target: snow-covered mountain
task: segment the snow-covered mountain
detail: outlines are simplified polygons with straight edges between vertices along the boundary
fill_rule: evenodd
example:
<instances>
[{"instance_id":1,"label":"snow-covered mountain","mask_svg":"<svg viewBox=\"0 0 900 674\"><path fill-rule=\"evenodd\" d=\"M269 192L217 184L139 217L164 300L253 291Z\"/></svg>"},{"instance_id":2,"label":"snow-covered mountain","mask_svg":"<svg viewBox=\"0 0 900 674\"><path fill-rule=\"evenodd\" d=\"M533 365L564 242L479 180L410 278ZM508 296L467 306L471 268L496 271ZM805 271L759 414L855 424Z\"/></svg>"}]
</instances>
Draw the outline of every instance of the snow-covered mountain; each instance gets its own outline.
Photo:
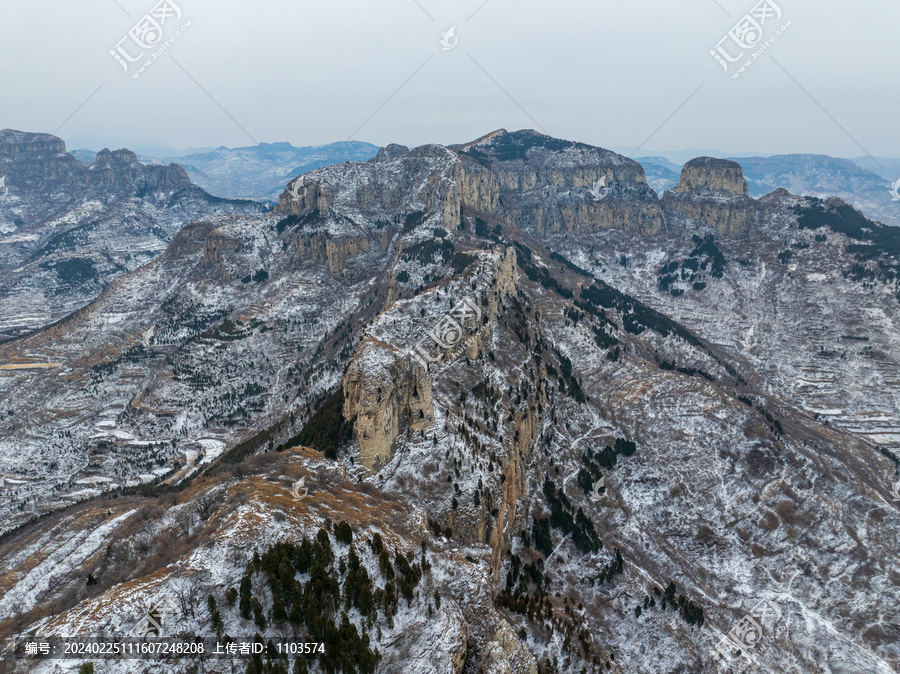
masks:
<instances>
[{"instance_id":1,"label":"snow-covered mountain","mask_svg":"<svg viewBox=\"0 0 900 674\"><path fill-rule=\"evenodd\" d=\"M256 203L216 198L194 185L179 165L143 166L129 150L101 151L87 167L66 151L64 141L51 135L0 130L0 256L0 339L50 324L93 300L115 277L144 265L165 250L173 235L187 223L207 214L258 213L265 209Z\"/></svg>"},{"instance_id":2,"label":"snow-covered mountain","mask_svg":"<svg viewBox=\"0 0 900 674\"><path fill-rule=\"evenodd\" d=\"M121 635L167 596L179 606L166 634L243 636L325 643L321 656L224 660L119 661L115 671L202 671L629 672L810 671L890 673L900 668L895 607L900 520L893 490L900 474L900 354L896 324L900 302L899 231L871 222L841 200L794 196L784 189L753 199L738 163L705 157L687 162L674 188L660 199L639 164L607 150L526 131L500 131L461 146L384 147L373 160L322 167L288 183L273 214L206 216L181 229L160 258L115 280L89 307L47 329L0 346L0 469L5 536L0 541L0 636ZM55 661L11 660L10 671L53 672Z\"/></svg>"}]
</instances>

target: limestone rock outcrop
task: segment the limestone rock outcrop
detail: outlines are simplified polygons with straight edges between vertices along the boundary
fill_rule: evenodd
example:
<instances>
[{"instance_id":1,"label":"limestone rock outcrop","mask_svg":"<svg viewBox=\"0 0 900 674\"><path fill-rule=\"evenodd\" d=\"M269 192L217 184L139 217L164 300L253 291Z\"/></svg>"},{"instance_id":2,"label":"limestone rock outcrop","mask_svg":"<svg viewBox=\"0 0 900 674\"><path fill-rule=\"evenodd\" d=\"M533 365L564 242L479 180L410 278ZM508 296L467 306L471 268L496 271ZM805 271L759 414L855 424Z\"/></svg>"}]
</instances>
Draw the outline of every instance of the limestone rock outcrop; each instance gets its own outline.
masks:
<instances>
[{"instance_id":1,"label":"limestone rock outcrop","mask_svg":"<svg viewBox=\"0 0 900 674\"><path fill-rule=\"evenodd\" d=\"M431 382L424 367L387 344L367 337L360 345L344 376L344 417L355 420L355 431L360 447L360 459L367 470L375 472L392 458L394 442L403 429L415 430L429 426L433 421Z\"/></svg>"},{"instance_id":2,"label":"limestone rock outcrop","mask_svg":"<svg viewBox=\"0 0 900 674\"><path fill-rule=\"evenodd\" d=\"M206 244L204 252L204 264L208 266L216 266L223 267L223 262L228 254L240 250L241 246L241 242L240 238L230 234L223 228L218 228L209 232L206 237Z\"/></svg>"},{"instance_id":3,"label":"limestone rock outcrop","mask_svg":"<svg viewBox=\"0 0 900 674\"><path fill-rule=\"evenodd\" d=\"M65 143L61 138L45 133L31 133L18 131L10 129L5 129L0 132L0 156L5 156L14 159L18 159L25 155L49 154L54 153L66 153Z\"/></svg>"},{"instance_id":4,"label":"limestone rock outcrop","mask_svg":"<svg viewBox=\"0 0 900 674\"><path fill-rule=\"evenodd\" d=\"M652 235L661 230L664 221L656 193L649 186L641 165L613 152L585 144L563 141L532 131L507 132L502 129L466 145L450 146L426 145L410 150L402 146L386 146L371 162L342 166L340 181L331 178L339 169L327 167L293 180L280 197L276 213L305 217L316 211L324 216L330 208L350 207L360 215L360 223L382 224L386 214L393 214L392 224L402 223L412 213L440 214L440 225L448 230L458 228L464 212L512 222L538 235L559 232L585 233L616 228ZM400 194L408 195L404 201L398 200Z\"/></svg>"},{"instance_id":5,"label":"limestone rock outcrop","mask_svg":"<svg viewBox=\"0 0 900 674\"><path fill-rule=\"evenodd\" d=\"M492 637L485 647L483 661L479 671L485 674L538 674L538 669L534 657L530 651L525 647L508 622L502 621Z\"/></svg>"},{"instance_id":6,"label":"limestone rock outcrop","mask_svg":"<svg viewBox=\"0 0 900 674\"><path fill-rule=\"evenodd\" d=\"M709 194L730 197L749 196L748 186L743 176L742 167L736 162L708 157L700 157L687 162L684 166L678 184L674 190L675 193Z\"/></svg>"},{"instance_id":7,"label":"limestone rock outcrop","mask_svg":"<svg viewBox=\"0 0 900 674\"><path fill-rule=\"evenodd\" d=\"M499 183L502 201L510 218L519 226L541 235L560 232L573 233L586 233L615 228L653 235L661 229L663 220L656 194L648 185L643 169L638 163L610 151L575 142L563 141L532 131L507 132L500 130L457 149L491 169Z\"/></svg>"},{"instance_id":8,"label":"limestone rock outcrop","mask_svg":"<svg viewBox=\"0 0 900 674\"><path fill-rule=\"evenodd\" d=\"M370 252L371 246L367 236L357 236L333 237L326 232L315 232L311 234L299 234L293 238L293 247L299 254L301 260L321 260L326 262L328 268L331 273L339 273L346 268L347 261L361 254Z\"/></svg>"},{"instance_id":9,"label":"limestone rock outcrop","mask_svg":"<svg viewBox=\"0 0 900 674\"><path fill-rule=\"evenodd\" d=\"M684 166L678 185L663 196L662 203L668 221L681 224L687 228L713 228L721 237L734 238L744 238L749 235L759 213L758 204L748 196L748 189L741 166L735 162L707 157L702 157L691 160Z\"/></svg>"},{"instance_id":10,"label":"limestone rock outcrop","mask_svg":"<svg viewBox=\"0 0 900 674\"><path fill-rule=\"evenodd\" d=\"M510 249L486 264L477 273L490 278L472 282L485 286L473 301L477 308L467 307L467 319L460 318L461 332L452 343L441 346L403 344L410 334L399 334L378 323L388 324L395 320L405 326L418 303L414 301L402 301L389 306L364 336L351 359L343 379L344 400L343 417L353 422L356 438L359 443L361 462L370 473L375 473L392 458L394 442L404 431L427 429L434 421L431 369L461 357L476 359L490 347L494 322L498 315L504 298L515 292L518 277L514 251ZM430 317L436 323L442 318Z\"/></svg>"},{"instance_id":11,"label":"limestone rock outcrop","mask_svg":"<svg viewBox=\"0 0 900 674\"><path fill-rule=\"evenodd\" d=\"M409 148L403 145L392 143L379 149L375 157L369 160L371 162L380 162L389 161L409 152Z\"/></svg>"}]
</instances>

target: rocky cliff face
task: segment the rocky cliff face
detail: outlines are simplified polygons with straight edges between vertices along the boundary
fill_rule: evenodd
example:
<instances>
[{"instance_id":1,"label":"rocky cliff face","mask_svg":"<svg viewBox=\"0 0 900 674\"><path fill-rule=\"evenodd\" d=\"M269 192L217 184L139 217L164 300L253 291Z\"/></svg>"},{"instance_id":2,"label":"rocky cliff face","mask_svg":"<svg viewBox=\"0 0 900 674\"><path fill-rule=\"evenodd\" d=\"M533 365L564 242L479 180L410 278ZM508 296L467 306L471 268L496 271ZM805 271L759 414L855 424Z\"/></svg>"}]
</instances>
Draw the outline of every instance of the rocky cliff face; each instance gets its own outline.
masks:
<instances>
[{"instance_id":1,"label":"rocky cliff face","mask_svg":"<svg viewBox=\"0 0 900 674\"><path fill-rule=\"evenodd\" d=\"M661 201L668 218L689 228L710 228L720 236L730 238L742 238L748 236L757 219L758 206L748 195L748 187L739 164L730 161L703 157L688 162L683 168L679 182L675 189L666 193Z\"/></svg>"},{"instance_id":2,"label":"rocky cliff face","mask_svg":"<svg viewBox=\"0 0 900 674\"><path fill-rule=\"evenodd\" d=\"M405 354L399 353L396 348L368 337L363 339L348 367L343 379L344 401L343 415L354 423L354 430L359 443L361 464L370 472L376 472L393 457L394 441L402 432L418 430L429 427L435 421L430 381L423 366Z\"/></svg>"},{"instance_id":3,"label":"rocky cliff face","mask_svg":"<svg viewBox=\"0 0 900 674\"><path fill-rule=\"evenodd\" d=\"M825 199L834 196L839 197L863 212L868 218L893 226L900 226L900 202L892 199L891 186L900 174L898 161L879 157L876 164L869 156L852 160L820 155L796 154L765 157L743 157L730 159L741 166L751 197L759 199L779 189L785 189L796 195ZM676 187L683 164L673 163L662 157L641 157L639 161L646 171L650 185L660 194Z\"/></svg>"},{"instance_id":4,"label":"rocky cliff face","mask_svg":"<svg viewBox=\"0 0 900 674\"><path fill-rule=\"evenodd\" d=\"M93 163L87 167L87 171L79 175L89 184L97 184L111 187L136 184L139 191L156 188L173 189L195 187L183 168L176 164L147 167L139 162L136 154L126 149L111 151L105 149L98 152Z\"/></svg>"},{"instance_id":5,"label":"rocky cliff face","mask_svg":"<svg viewBox=\"0 0 900 674\"><path fill-rule=\"evenodd\" d=\"M215 267L225 274L227 274L227 266L225 262L230 255L241 250L241 238L231 233L225 228L214 228L205 235L205 247L203 259L204 266Z\"/></svg>"},{"instance_id":6,"label":"rocky cliff face","mask_svg":"<svg viewBox=\"0 0 900 674\"><path fill-rule=\"evenodd\" d=\"M654 234L662 228L662 213L654 192L648 186L641 165L611 152L581 144L559 141L531 131L510 133L500 130L470 144L452 147L426 146L410 151L400 147L382 152L366 166L354 166L337 187L326 170L296 179L280 197L277 212L307 217L314 212L325 215L340 200L342 214L349 206L371 221L402 209L395 197L398 192L381 188L399 182L404 186L403 194L414 195L406 211L413 212L413 204L425 213L440 213L441 227L456 229L466 212L515 221L520 226L537 235L560 232L590 232L612 228Z\"/></svg>"},{"instance_id":7,"label":"rocky cliff face","mask_svg":"<svg viewBox=\"0 0 900 674\"><path fill-rule=\"evenodd\" d=\"M343 381L345 418L352 421L360 448L361 462L370 473L376 473L393 458L396 439L402 434L429 428L434 422L435 415L432 394L432 371L460 358L471 360L483 358L491 346L494 326L503 303L516 289L517 271L514 252L508 248L503 254L491 256L479 262L471 280L472 287L480 289L453 307L444 319L417 343L410 339L423 332L423 326L417 326L416 312L424 316L425 308L433 299L426 294L411 300L392 304L371 324L348 365Z\"/></svg>"},{"instance_id":8,"label":"rocky cliff face","mask_svg":"<svg viewBox=\"0 0 900 674\"><path fill-rule=\"evenodd\" d=\"M350 218L343 223L350 227L368 222L385 223L385 214L392 214L394 220L414 214L440 214L440 225L453 230L460 224L463 207L486 213L499 209L499 188L494 174L475 162L444 147L431 145L403 153L396 152L379 156L376 161L352 166L353 180L333 181L328 170L297 178L279 198L278 213L291 214L310 220L332 218L337 207L342 215Z\"/></svg>"},{"instance_id":9,"label":"rocky cliff face","mask_svg":"<svg viewBox=\"0 0 900 674\"><path fill-rule=\"evenodd\" d=\"M677 194L691 193L695 195L722 196L726 198L748 196L748 187L743 175L742 167L735 162L707 157L701 157L689 161L683 168L679 182L674 191Z\"/></svg>"},{"instance_id":10,"label":"rocky cliff face","mask_svg":"<svg viewBox=\"0 0 900 674\"><path fill-rule=\"evenodd\" d=\"M532 131L508 132L501 130L467 145L459 146L459 150L487 166L497 175L504 203L511 218L522 227L539 235L561 232L589 232L612 228L654 234L662 227L662 219L656 195L648 186L643 170L639 164L612 152L578 143L557 140Z\"/></svg>"},{"instance_id":11,"label":"rocky cliff face","mask_svg":"<svg viewBox=\"0 0 900 674\"><path fill-rule=\"evenodd\" d=\"M410 151L402 146L386 149L366 165L353 165L342 170L343 180L338 181L322 170L296 179L280 197L277 212L308 219L335 217L333 211L349 217L350 228L366 222L385 222L384 213L394 213L394 223L417 214L439 214L439 224L446 229L456 229L468 213L496 221L512 221L524 231L536 236L563 234L578 235L617 230L655 236L665 225L693 232L707 231L732 239L764 236L766 203L751 198L739 163L702 156L685 164L678 185L658 200L639 164L614 153L578 143L557 140L528 130L512 133L500 130L468 144L447 148L431 145ZM385 185L401 185L403 190L384 189ZM399 192L407 196L405 204L395 197Z\"/></svg>"},{"instance_id":12,"label":"rocky cliff face","mask_svg":"<svg viewBox=\"0 0 900 674\"><path fill-rule=\"evenodd\" d=\"M14 160L41 154L54 155L66 153L65 144L63 140L50 134L40 133L28 133L9 129L5 129L0 132L0 155Z\"/></svg>"}]
</instances>

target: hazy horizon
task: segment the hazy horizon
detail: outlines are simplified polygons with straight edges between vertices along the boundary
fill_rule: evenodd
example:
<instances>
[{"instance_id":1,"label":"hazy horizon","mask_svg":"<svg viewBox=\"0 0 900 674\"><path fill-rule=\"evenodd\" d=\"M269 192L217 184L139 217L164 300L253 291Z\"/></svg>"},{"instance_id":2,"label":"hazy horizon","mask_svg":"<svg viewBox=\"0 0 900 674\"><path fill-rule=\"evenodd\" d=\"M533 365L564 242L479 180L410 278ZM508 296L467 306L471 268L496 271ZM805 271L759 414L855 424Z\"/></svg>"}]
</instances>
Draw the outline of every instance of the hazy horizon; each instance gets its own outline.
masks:
<instances>
[{"instance_id":1,"label":"hazy horizon","mask_svg":"<svg viewBox=\"0 0 900 674\"><path fill-rule=\"evenodd\" d=\"M300 147L354 139L379 145L466 142L495 129L534 128L551 135L644 156L704 147L718 154L820 154L847 158L900 156L900 138L892 130L900 92L878 66L898 53L893 29L900 24L900 6L881 0L850 9L831 0L806 8L784 0L767 6L761 42L748 41L752 50L771 42L743 74L715 59L711 51L737 57L740 49L721 39L758 4L741 0L711 0L678 7L657 0L635 5L588 5L571 1L547 5L533 1L473 0L456 5L430 0L397 0L379 5L270 3L263 9L228 0L211 7L180 0L164 15L162 42L144 33L148 49L137 48L128 33L161 4L142 0L119 0L67 7L12 0L0 29L5 100L0 127L55 133L66 140L95 135L137 146L147 143L174 148L239 147L284 140ZM135 79L136 67L156 49L160 57ZM844 27L840 35L824 41L837 15ZM35 53L34 26L43 32Z\"/></svg>"},{"instance_id":2,"label":"hazy horizon","mask_svg":"<svg viewBox=\"0 0 900 674\"><path fill-rule=\"evenodd\" d=\"M153 155L152 148L156 153L171 152L160 156L181 156L213 151L223 148L231 150L257 147L250 144L240 144L232 146L221 144L198 147L194 146L175 148L150 139L140 138L131 140L119 139L102 140L102 136L77 136L69 138L59 135L66 143L67 151L88 150L96 152L105 148L110 150L127 149L134 151L138 154ZM815 155L854 160L865 157L858 155L840 156L817 152L799 152L795 153L779 152L767 153L748 150L741 151L704 148L679 148L675 149L645 148L635 155L634 159L643 159L658 156L676 162L684 163L691 158L708 155L726 157L770 157L782 155ZM310 143L272 140L260 142L269 145L287 142L297 148L312 147L316 148L349 141L339 140L322 143ZM621 154L629 155L629 148L600 146ZM354 138L351 142L359 142L379 147L383 146L363 138ZM898 160L900 156L874 155L874 157ZM20 131L47 133L28 129L16 129ZM454 143L463 143L476 139L472 138L467 140L459 140ZM687 159L672 159L671 156L685 156ZM566 140L579 141L579 138L563 138ZM512 131L519 129L506 129Z\"/></svg>"}]
</instances>

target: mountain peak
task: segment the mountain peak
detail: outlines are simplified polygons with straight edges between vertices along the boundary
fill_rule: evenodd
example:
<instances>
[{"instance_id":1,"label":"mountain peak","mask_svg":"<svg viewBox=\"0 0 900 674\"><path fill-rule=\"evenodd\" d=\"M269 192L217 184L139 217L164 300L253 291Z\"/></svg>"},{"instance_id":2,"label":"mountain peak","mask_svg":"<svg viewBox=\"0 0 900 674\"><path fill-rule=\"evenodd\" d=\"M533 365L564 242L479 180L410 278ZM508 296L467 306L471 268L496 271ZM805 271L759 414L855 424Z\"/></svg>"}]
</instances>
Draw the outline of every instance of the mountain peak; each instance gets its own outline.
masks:
<instances>
[{"instance_id":1,"label":"mountain peak","mask_svg":"<svg viewBox=\"0 0 900 674\"><path fill-rule=\"evenodd\" d=\"M576 142L560 139L529 129L525 129L512 132L501 129L484 136L468 144L460 146L450 146L456 150L461 151L483 161L488 160L504 162L523 160L529 159L529 153L544 151L552 153L576 148L589 149L591 146Z\"/></svg>"},{"instance_id":2,"label":"mountain peak","mask_svg":"<svg viewBox=\"0 0 900 674\"><path fill-rule=\"evenodd\" d=\"M136 154L130 150L124 148L112 151L106 148L104 148L97 153L94 163L97 166L105 166L111 164L124 164L128 165L140 163Z\"/></svg>"},{"instance_id":3,"label":"mountain peak","mask_svg":"<svg viewBox=\"0 0 900 674\"><path fill-rule=\"evenodd\" d=\"M733 161L708 157L700 157L687 162L683 168L679 182L674 191L678 193L713 193L723 196L737 197L749 195L748 186L744 178L742 166Z\"/></svg>"},{"instance_id":4,"label":"mountain peak","mask_svg":"<svg viewBox=\"0 0 900 674\"><path fill-rule=\"evenodd\" d=\"M26 132L10 129L2 129L0 133L0 156L7 156L13 159L25 154L66 153L66 143L60 138L48 133L36 133Z\"/></svg>"},{"instance_id":5,"label":"mountain peak","mask_svg":"<svg viewBox=\"0 0 900 674\"><path fill-rule=\"evenodd\" d=\"M369 160L373 162L380 162L389 161L405 154L410 151L408 147L400 144L392 143L379 149L375 157Z\"/></svg>"},{"instance_id":6,"label":"mountain peak","mask_svg":"<svg viewBox=\"0 0 900 674\"><path fill-rule=\"evenodd\" d=\"M468 143L456 145L451 145L450 147L457 150L464 151L470 148L487 142L497 136L508 134L507 130L502 128L488 133Z\"/></svg>"}]
</instances>

